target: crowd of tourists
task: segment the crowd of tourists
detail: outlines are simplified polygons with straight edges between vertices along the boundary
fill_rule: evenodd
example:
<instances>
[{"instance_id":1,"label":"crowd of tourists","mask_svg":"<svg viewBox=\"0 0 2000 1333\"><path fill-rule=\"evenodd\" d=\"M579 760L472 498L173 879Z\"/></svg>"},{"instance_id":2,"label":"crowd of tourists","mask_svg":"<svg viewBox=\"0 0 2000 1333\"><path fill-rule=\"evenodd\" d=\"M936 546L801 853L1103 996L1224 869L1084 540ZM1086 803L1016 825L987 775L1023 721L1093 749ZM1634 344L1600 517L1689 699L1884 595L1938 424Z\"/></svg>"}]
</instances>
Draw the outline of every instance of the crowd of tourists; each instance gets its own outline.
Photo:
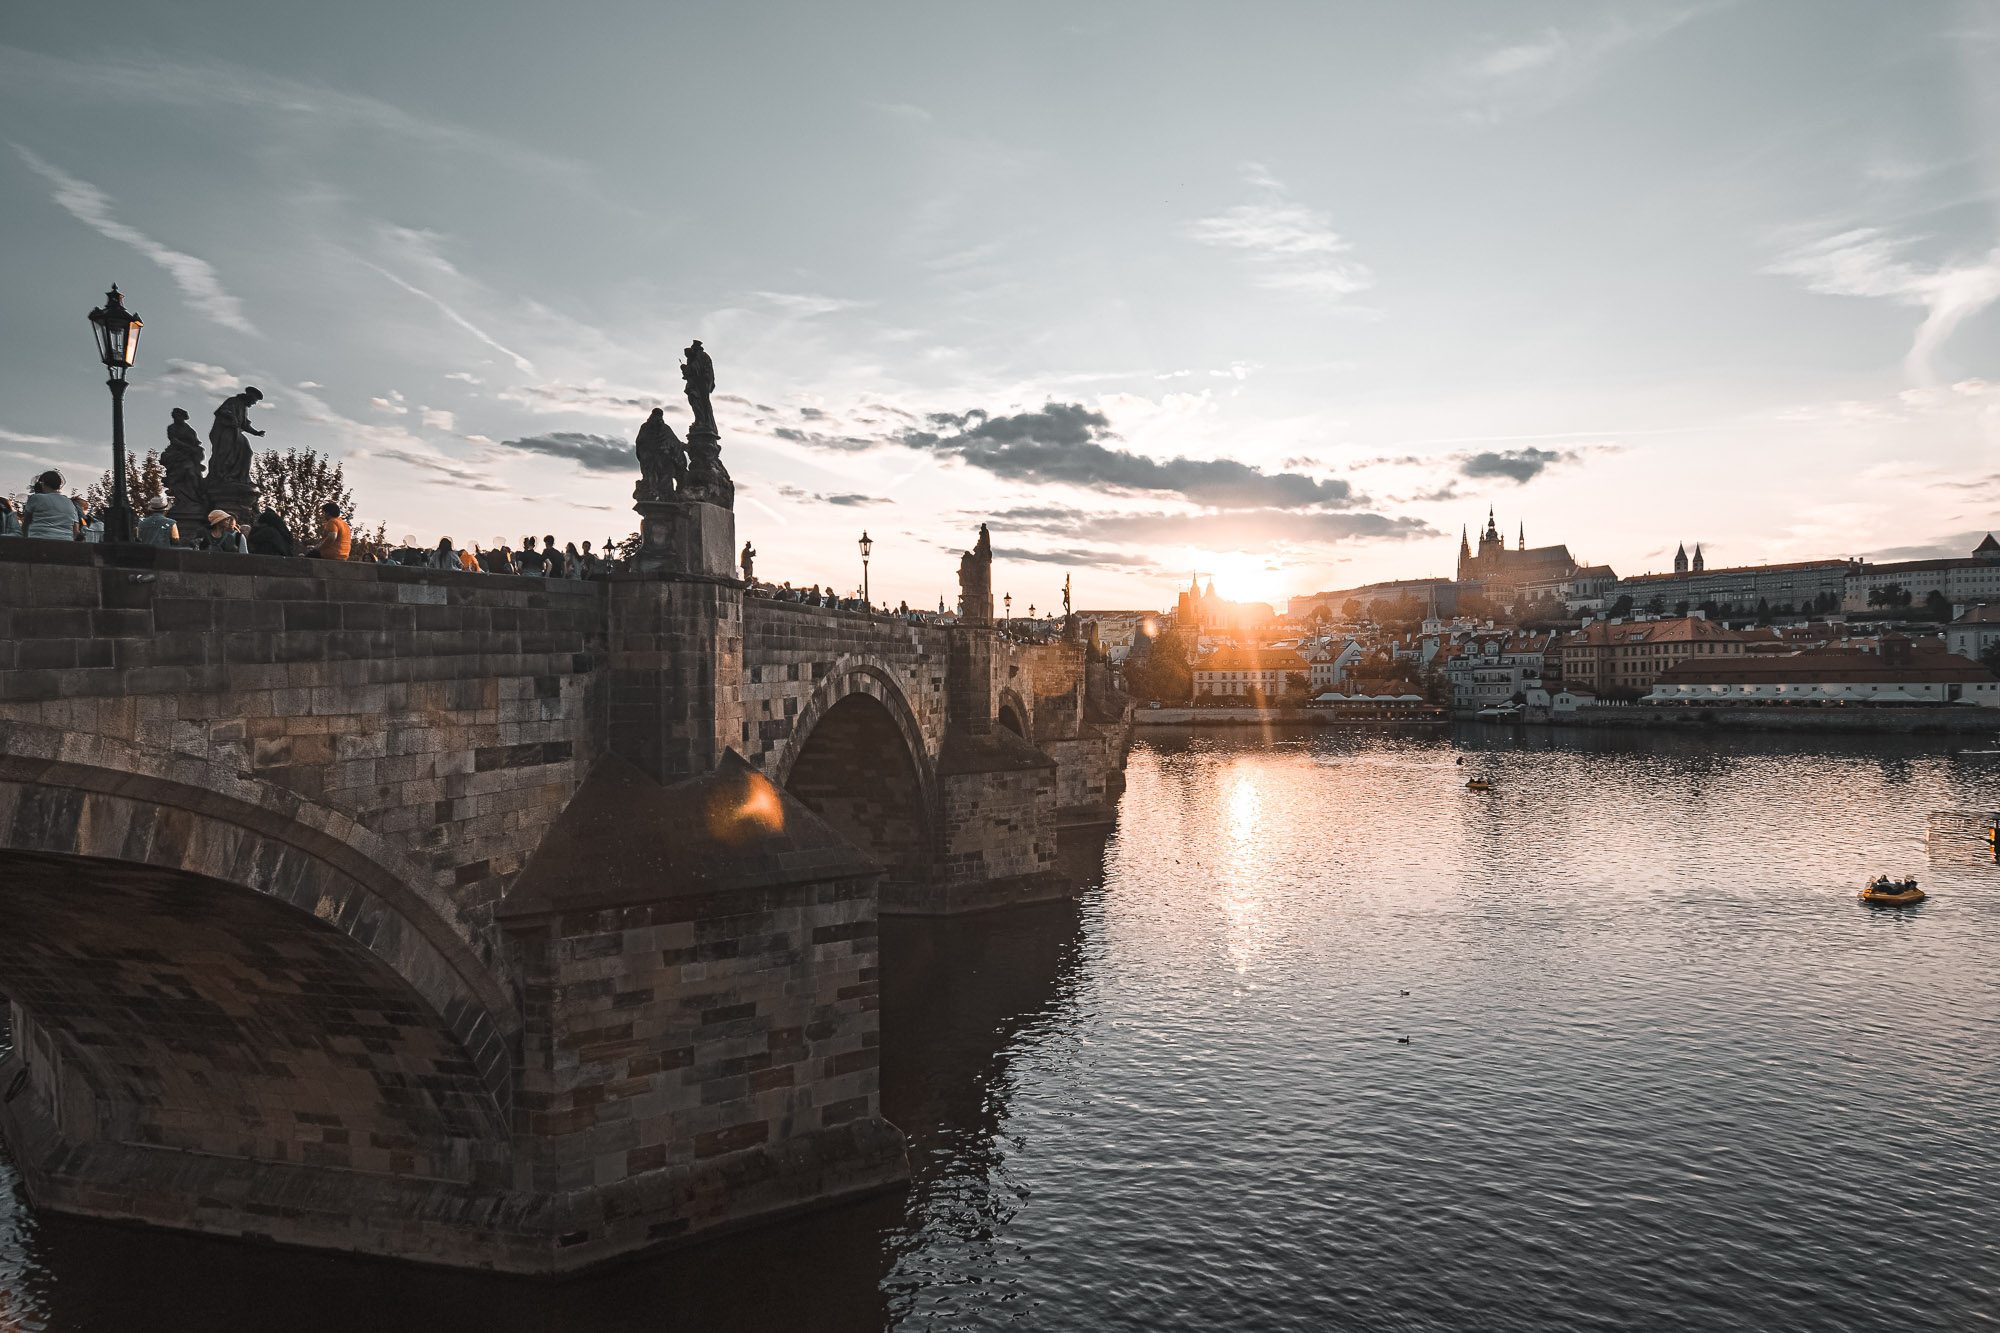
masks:
<instances>
[{"instance_id":1,"label":"crowd of tourists","mask_svg":"<svg viewBox=\"0 0 2000 1333\"><path fill-rule=\"evenodd\" d=\"M229 512L215 508L191 532L167 512L167 499L155 495L144 503L135 536L140 543L228 554L255 554L388 563L414 567L549 578L585 579L602 576L618 566L607 542L605 554L594 553L589 541L558 546L553 535L525 538L519 552L503 544L489 550L457 548L447 536L434 548L417 546L413 537L394 549L355 541L351 526L336 503L322 506L317 532L310 541L300 541L277 511L265 508L246 528ZM92 508L84 496L64 493L65 478L52 469L34 478L30 493L21 503L0 494L0 537L95 543L105 540L105 505Z\"/></svg>"}]
</instances>

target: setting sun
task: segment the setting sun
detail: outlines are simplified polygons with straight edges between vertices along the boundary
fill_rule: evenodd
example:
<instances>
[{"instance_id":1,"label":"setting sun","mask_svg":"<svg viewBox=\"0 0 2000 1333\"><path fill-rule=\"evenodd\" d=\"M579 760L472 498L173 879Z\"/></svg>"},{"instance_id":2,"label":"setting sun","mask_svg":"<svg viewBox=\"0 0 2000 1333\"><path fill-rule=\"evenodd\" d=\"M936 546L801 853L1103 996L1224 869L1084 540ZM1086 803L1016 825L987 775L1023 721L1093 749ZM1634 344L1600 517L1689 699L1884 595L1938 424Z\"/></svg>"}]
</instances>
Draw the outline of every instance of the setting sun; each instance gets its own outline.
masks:
<instances>
[{"instance_id":1,"label":"setting sun","mask_svg":"<svg viewBox=\"0 0 2000 1333\"><path fill-rule=\"evenodd\" d=\"M1286 593L1285 571L1273 565L1269 557L1243 552L1211 552L1185 548L1180 554L1180 563L1192 571L1197 571L1204 586L1212 579L1218 595L1227 600L1267 603L1282 611Z\"/></svg>"}]
</instances>

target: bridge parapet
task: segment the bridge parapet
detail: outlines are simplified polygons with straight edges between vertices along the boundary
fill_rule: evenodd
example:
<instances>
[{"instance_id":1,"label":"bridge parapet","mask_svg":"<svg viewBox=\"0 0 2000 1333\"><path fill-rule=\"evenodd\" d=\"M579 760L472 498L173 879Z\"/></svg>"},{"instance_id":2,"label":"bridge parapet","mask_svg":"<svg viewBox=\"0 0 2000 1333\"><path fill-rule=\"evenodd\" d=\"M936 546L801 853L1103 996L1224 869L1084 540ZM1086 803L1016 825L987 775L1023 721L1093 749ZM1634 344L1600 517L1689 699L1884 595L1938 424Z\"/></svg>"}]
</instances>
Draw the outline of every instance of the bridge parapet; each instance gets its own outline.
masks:
<instances>
[{"instance_id":1,"label":"bridge parapet","mask_svg":"<svg viewBox=\"0 0 2000 1333\"><path fill-rule=\"evenodd\" d=\"M128 743L147 753L189 756L275 785L345 815L401 848L451 903L454 928L491 963L490 911L570 798L603 747L597 685L603 652L604 584L518 579L382 565L12 540L0 542L0 717Z\"/></svg>"}]
</instances>

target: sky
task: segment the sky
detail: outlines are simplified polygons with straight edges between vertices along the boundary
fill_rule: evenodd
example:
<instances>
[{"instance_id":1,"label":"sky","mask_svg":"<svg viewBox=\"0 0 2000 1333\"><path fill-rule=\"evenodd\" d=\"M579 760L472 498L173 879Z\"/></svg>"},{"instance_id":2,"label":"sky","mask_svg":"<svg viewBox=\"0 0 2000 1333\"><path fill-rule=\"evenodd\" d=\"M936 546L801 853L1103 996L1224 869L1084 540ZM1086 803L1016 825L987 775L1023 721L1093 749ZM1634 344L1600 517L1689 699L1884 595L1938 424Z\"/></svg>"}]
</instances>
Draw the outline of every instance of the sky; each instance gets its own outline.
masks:
<instances>
[{"instance_id":1,"label":"sky","mask_svg":"<svg viewBox=\"0 0 2000 1333\"><path fill-rule=\"evenodd\" d=\"M634 529L632 435L654 405L685 435L679 349L699 337L715 361L722 446L760 578L854 589L865 528L876 600L954 601L957 555L991 524L997 591L1046 613L1071 577L1078 608L1165 607L1192 572L1255 600L1451 571L1462 527L1485 519L1628 574L1666 569L1683 541L1715 566L1834 556L1964 554L2000 517L2000 4L1799 0L1694 3L906 4L268 4L146 2L12 8L0 33L1 485L13 491L50 464L86 480L108 465L109 406L83 317L115 280L146 323L126 405L131 446L159 448L174 405L203 428L224 395L256 384L261 447L310 447L343 460L362 522L429 544L621 537Z\"/></svg>"}]
</instances>

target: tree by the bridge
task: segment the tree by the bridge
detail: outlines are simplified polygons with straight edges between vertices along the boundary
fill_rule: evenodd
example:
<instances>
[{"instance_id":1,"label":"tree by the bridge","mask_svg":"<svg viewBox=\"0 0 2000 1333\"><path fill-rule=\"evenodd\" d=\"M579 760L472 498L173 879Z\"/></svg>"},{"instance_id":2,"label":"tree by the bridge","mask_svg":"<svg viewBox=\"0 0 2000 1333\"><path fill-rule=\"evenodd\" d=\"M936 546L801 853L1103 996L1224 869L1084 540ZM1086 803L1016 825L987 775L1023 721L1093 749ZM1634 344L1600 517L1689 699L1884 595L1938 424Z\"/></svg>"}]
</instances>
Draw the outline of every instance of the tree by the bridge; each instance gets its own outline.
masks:
<instances>
[{"instance_id":1,"label":"tree by the bridge","mask_svg":"<svg viewBox=\"0 0 2000 1333\"><path fill-rule=\"evenodd\" d=\"M127 455L127 483L129 502L134 510L143 511L149 499L165 496L163 468L157 451L149 450L142 460L135 460L128 448ZM86 492L86 503L93 514L110 505L113 488L113 472L107 468L98 480L90 485Z\"/></svg>"}]
</instances>

